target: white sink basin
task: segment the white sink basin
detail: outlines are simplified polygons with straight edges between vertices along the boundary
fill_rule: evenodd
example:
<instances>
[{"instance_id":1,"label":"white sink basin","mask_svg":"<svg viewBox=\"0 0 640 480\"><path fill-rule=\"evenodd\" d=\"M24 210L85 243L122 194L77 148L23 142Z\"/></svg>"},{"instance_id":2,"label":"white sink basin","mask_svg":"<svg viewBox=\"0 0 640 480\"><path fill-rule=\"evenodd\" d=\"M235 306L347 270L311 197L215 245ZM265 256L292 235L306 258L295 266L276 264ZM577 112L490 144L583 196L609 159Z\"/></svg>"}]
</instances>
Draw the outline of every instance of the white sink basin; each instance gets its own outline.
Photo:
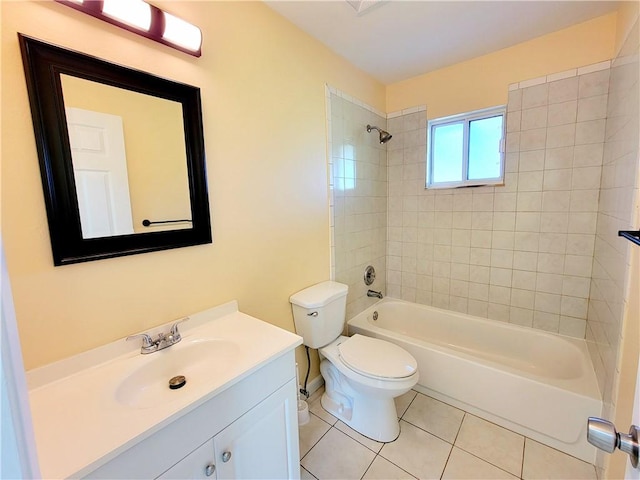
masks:
<instances>
[{"instance_id":1,"label":"white sink basin","mask_svg":"<svg viewBox=\"0 0 640 480\"><path fill-rule=\"evenodd\" d=\"M211 385L232 363L238 360L240 349L236 342L220 339L200 339L184 340L160 351L138 357L142 364L124 378L117 386L115 396L117 402L125 406L137 408L148 408L178 400L198 390ZM186 384L180 388L174 389L169 388L169 380L180 375L186 377Z\"/></svg>"},{"instance_id":2,"label":"white sink basin","mask_svg":"<svg viewBox=\"0 0 640 480\"><path fill-rule=\"evenodd\" d=\"M123 339L28 372L29 397L42 478L83 478L127 449L131 448L201 405L228 390L240 381L301 344L302 339L296 335L238 311L238 303L234 301L191 315L182 332L182 341L170 347L147 355L140 354L140 343L127 342ZM168 381L176 375L186 376L186 383L182 388L171 390ZM173 323L167 323L147 332L152 336L168 331Z\"/></svg>"}]
</instances>

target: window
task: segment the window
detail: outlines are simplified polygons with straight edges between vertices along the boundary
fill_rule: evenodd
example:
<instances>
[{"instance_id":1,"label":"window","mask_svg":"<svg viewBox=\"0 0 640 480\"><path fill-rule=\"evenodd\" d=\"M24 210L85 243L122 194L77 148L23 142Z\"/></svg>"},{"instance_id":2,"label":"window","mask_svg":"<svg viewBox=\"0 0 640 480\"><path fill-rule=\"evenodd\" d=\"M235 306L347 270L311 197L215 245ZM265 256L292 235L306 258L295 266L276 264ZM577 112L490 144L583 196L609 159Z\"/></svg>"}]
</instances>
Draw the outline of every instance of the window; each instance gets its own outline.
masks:
<instances>
[{"instance_id":1,"label":"window","mask_svg":"<svg viewBox=\"0 0 640 480\"><path fill-rule=\"evenodd\" d=\"M504 168L504 129L505 107L501 106L438 119L430 120L428 124L427 188L452 188L464 186L503 184Z\"/></svg>"}]
</instances>

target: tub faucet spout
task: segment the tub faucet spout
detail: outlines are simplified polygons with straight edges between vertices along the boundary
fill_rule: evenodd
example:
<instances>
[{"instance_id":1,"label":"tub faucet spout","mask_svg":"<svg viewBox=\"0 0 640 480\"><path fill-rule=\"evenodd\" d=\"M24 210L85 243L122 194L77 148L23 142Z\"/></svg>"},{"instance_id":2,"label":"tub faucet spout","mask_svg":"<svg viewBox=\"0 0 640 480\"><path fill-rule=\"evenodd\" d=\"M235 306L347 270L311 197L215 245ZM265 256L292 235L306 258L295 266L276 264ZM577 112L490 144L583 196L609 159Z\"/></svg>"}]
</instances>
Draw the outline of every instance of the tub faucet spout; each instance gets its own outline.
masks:
<instances>
[{"instance_id":1,"label":"tub faucet spout","mask_svg":"<svg viewBox=\"0 0 640 480\"><path fill-rule=\"evenodd\" d=\"M383 296L381 291L376 291L369 289L367 292L367 296L370 297L375 297L381 299L383 298Z\"/></svg>"}]
</instances>

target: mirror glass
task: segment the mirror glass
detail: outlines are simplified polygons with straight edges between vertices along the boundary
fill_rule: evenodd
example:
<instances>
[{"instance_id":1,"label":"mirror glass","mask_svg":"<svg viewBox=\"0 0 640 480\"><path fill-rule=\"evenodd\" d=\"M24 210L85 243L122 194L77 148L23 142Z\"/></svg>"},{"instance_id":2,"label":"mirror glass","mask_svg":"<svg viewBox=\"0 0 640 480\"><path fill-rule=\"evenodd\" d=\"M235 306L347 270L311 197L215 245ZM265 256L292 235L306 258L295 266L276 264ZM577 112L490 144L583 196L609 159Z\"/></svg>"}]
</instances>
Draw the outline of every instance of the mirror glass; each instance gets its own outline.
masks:
<instances>
[{"instance_id":1,"label":"mirror glass","mask_svg":"<svg viewBox=\"0 0 640 480\"><path fill-rule=\"evenodd\" d=\"M181 103L62 74L61 80L83 238L88 238L178 229L190 227L190 203L182 109Z\"/></svg>"},{"instance_id":2,"label":"mirror glass","mask_svg":"<svg viewBox=\"0 0 640 480\"><path fill-rule=\"evenodd\" d=\"M200 92L199 88L169 80L46 43L18 34L23 58L47 212L54 264L60 265L208 243L212 243L206 174Z\"/></svg>"}]
</instances>

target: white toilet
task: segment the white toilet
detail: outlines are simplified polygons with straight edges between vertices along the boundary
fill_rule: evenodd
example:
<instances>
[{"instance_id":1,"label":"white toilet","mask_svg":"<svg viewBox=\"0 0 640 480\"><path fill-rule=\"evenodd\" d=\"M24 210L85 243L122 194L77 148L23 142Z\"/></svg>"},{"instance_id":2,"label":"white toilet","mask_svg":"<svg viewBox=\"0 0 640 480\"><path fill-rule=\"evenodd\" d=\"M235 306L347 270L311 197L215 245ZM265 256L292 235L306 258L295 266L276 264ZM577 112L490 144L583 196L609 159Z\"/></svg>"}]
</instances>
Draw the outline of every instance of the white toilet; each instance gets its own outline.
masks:
<instances>
[{"instance_id":1,"label":"white toilet","mask_svg":"<svg viewBox=\"0 0 640 480\"><path fill-rule=\"evenodd\" d=\"M291 296L294 320L297 333L303 337L303 343L310 348L318 348L321 361L320 370L325 382L325 391L321 399L323 408L363 435L381 442L390 442L397 438L400 431L394 399L410 390L418 382L417 362L409 353L393 343L357 334L349 338L342 335L345 320L348 286L335 282L327 281L307 288Z\"/></svg>"}]
</instances>

